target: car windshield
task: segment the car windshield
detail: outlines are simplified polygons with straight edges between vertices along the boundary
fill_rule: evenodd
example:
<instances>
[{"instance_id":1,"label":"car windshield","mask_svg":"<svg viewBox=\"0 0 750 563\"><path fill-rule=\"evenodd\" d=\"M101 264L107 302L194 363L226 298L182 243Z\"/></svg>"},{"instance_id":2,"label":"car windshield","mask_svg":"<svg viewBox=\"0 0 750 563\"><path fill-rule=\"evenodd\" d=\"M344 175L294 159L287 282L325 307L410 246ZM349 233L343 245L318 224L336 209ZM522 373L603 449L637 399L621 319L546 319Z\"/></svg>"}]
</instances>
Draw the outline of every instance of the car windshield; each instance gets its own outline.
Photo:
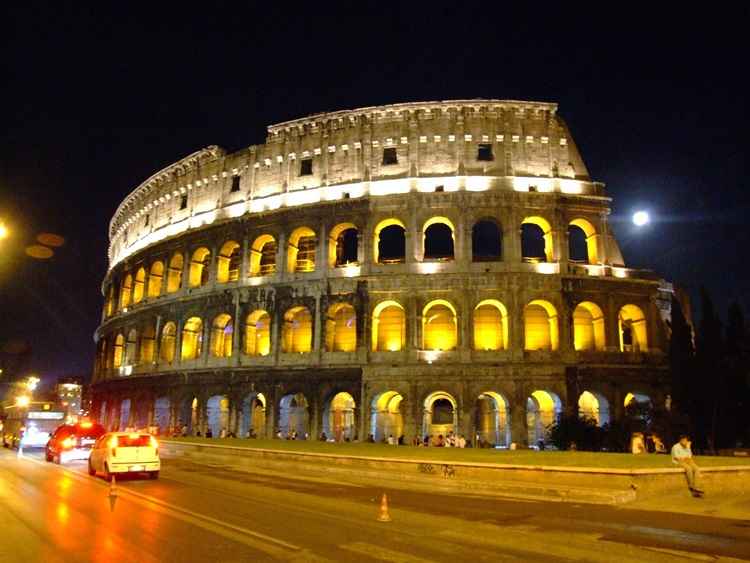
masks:
<instances>
[{"instance_id":1,"label":"car windshield","mask_svg":"<svg viewBox=\"0 0 750 563\"><path fill-rule=\"evenodd\" d=\"M147 434L142 435L138 435L118 436L117 441L118 447L142 447L151 445L151 436Z\"/></svg>"},{"instance_id":2,"label":"car windshield","mask_svg":"<svg viewBox=\"0 0 750 563\"><path fill-rule=\"evenodd\" d=\"M90 439L94 440L98 438L105 433L104 429L101 425L93 424L89 426L80 425L76 427L76 434L79 438Z\"/></svg>"}]
</instances>

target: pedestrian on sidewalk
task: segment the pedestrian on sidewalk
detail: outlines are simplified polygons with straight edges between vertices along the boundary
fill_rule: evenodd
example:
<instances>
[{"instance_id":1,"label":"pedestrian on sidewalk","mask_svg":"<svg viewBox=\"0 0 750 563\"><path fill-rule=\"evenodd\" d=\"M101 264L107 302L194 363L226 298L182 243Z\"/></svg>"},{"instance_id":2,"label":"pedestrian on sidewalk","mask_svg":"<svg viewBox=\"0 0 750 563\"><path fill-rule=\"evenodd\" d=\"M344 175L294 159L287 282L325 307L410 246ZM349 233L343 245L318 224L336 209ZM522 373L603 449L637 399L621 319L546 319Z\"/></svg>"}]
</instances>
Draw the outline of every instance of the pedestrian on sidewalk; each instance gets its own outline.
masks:
<instances>
[{"instance_id":1,"label":"pedestrian on sidewalk","mask_svg":"<svg viewBox=\"0 0 750 563\"><path fill-rule=\"evenodd\" d=\"M671 454L673 463L677 464L684 468L689 489L691 493L694 497L699 498L703 496L704 492L697 488L696 484L699 473L699 469L693 458L689 438L689 436L683 434L679 436L679 441L672 447Z\"/></svg>"}]
</instances>

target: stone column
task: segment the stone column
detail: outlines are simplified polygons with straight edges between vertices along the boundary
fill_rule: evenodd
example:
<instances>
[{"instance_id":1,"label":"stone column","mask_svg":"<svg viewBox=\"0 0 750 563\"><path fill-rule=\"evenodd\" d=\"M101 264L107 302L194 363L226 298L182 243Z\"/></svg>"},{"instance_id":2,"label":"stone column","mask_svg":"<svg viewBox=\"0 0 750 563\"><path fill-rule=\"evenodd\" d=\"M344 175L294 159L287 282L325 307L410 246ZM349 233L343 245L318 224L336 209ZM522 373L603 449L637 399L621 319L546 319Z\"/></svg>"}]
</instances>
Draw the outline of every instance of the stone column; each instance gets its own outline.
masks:
<instances>
[{"instance_id":1,"label":"stone column","mask_svg":"<svg viewBox=\"0 0 750 563\"><path fill-rule=\"evenodd\" d=\"M278 407L278 395L276 387L273 387L266 396L265 423L266 431L266 437L272 439L276 439L276 422Z\"/></svg>"},{"instance_id":2,"label":"stone column","mask_svg":"<svg viewBox=\"0 0 750 563\"><path fill-rule=\"evenodd\" d=\"M240 270L239 274L238 279L239 284L244 284L246 280L249 275L249 241L246 233L241 241L242 249Z\"/></svg>"},{"instance_id":3,"label":"stone column","mask_svg":"<svg viewBox=\"0 0 750 563\"><path fill-rule=\"evenodd\" d=\"M189 287L190 270L191 260L191 255L188 249L184 254L183 269L180 287L179 292L185 293Z\"/></svg>"},{"instance_id":4,"label":"stone column","mask_svg":"<svg viewBox=\"0 0 750 563\"><path fill-rule=\"evenodd\" d=\"M244 325L244 324L241 318L241 312L240 295L239 290L235 290L233 297L234 301L234 314L233 323L232 346L232 363L238 365L240 364L241 348L241 337Z\"/></svg>"},{"instance_id":5,"label":"stone column","mask_svg":"<svg viewBox=\"0 0 750 563\"><path fill-rule=\"evenodd\" d=\"M323 346L322 338L323 332L323 321L322 317L325 313L321 311L321 295L318 293L315 297L315 302L313 314L313 343L312 341L313 348L311 356L315 359L315 363L320 364Z\"/></svg>"},{"instance_id":6,"label":"stone column","mask_svg":"<svg viewBox=\"0 0 750 563\"><path fill-rule=\"evenodd\" d=\"M511 429L511 441L516 443L519 446L528 446L528 433L526 413L526 397L520 393L516 393L515 398L510 407Z\"/></svg>"}]
</instances>

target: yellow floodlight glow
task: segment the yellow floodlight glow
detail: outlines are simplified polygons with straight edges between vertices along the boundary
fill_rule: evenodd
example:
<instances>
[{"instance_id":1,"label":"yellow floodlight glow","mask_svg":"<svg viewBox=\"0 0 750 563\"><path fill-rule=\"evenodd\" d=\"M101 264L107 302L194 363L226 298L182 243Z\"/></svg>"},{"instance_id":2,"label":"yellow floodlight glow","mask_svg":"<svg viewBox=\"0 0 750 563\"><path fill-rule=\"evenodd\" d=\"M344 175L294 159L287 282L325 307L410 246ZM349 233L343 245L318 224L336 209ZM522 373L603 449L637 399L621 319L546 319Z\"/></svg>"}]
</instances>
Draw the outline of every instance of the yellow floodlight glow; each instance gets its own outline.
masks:
<instances>
[{"instance_id":1,"label":"yellow floodlight glow","mask_svg":"<svg viewBox=\"0 0 750 563\"><path fill-rule=\"evenodd\" d=\"M9 232L7 228L4 223L0 222L0 240L7 238L9 234Z\"/></svg>"},{"instance_id":2,"label":"yellow floodlight glow","mask_svg":"<svg viewBox=\"0 0 750 563\"><path fill-rule=\"evenodd\" d=\"M16 402L15 403L17 407L23 408L28 407L31 401L30 397L26 396L20 396L16 398Z\"/></svg>"}]
</instances>

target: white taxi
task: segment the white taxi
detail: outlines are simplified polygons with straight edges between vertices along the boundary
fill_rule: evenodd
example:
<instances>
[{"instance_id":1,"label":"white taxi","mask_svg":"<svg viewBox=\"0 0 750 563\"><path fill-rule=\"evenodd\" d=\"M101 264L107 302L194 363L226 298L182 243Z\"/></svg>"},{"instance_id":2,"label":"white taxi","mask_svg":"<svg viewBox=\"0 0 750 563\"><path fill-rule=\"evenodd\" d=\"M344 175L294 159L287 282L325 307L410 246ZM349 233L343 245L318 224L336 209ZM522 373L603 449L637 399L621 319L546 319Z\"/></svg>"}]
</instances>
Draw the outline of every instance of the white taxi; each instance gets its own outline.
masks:
<instances>
[{"instance_id":1,"label":"white taxi","mask_svg":"<svg viewBox=\"0 0 750 563\"><path fill-rule=\"evenodd\" d=\"M111 474L134 473L148 473L151 479L157 479L160 471L159 444L155 437L145 432L110 432L100 437L94 445L89 456L88 467L89 474L93 476L101 472L108 481Z\"/></svg>"}]
</instances>

